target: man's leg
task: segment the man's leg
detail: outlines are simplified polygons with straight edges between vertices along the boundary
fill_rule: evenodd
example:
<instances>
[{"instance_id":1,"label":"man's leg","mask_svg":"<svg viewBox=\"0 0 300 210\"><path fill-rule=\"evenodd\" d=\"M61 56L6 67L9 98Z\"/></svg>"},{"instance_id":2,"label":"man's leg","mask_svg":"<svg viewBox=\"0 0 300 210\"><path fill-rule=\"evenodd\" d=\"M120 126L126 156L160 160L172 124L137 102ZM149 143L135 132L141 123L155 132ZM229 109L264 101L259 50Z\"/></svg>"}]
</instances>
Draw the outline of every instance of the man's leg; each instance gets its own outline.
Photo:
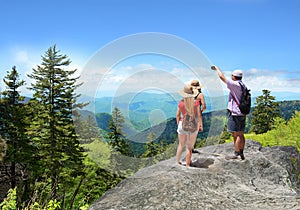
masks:
<instances>
[{"instance_id":1,"label":"man's leg","mask_svg":"<svg viewBox=\"0 0 300 210\"><path fill-rule=\"evenodd\" d=\"M238 151L241 149L244 149L245 143L244 132L242 131L238 132L233 132L234 138L235 150Z\"/></svg>"},{"instance_id":2,"label":"man's leg","mask_svg":"<svg viewBox=\"0 0 300 210\"><path fill-rule=\"evenodd\" d=\"M237 144L236 142L238 150L235 151L239 151L239 153L241 157L242 161L243 160L245 159L243 151L244 151L245 143L245 141L244 132L243 131L237 132Z\"/></svg>"},{"instance_id":3,"label":"man's leg","mask_svg":"<svg viewBox=\"0 0 300 210\"><path fill-rule=\"evenodd\" d=\"M244 130L245 125L245 121L242 120L245 120L238 116L233 116L229 114L228 119L228 132L229 130L232 134L234 141L234 150L235 150L234 154L231 159L235 159L238 158L239 155L241 155L241 158L244 159L243 150L244 150L245 142L244 135L244 131L240 131L243 130Z\"/></svg>"},{"instance_id":4,"label":"man's leg","mask_svg":"<svg viewBox=\"0 0 300 210\"><path fill-rule=\"evenodd\" d=\"M236 156L240 155L242 160L246 159L245 158L243 153L245 145L245 143L244 132L242 131L238 132L233 132L234 140L235 154Z\"/></svg>"},{"instance_id":5,"label":"man's leg","mask_svg":"<svg viewBox=\"0 0 300 210\"><path fill-rule=\"evenodd\" d=\"M239 150L237 142L238 142L237 136L237 132L232 132L232 134L234 141L234 149L235 151L233 155L229 156L225 156L225 159L229 160L230 159L237 159L240 154L239 151L241 150Z\"/></svg>"},{"instance_id":6,"label":"man's leg","mask_svg":"<svg viewBox=\"0 0 300 210\"><path fill-rule=\"evenodd\" d=\"M246 116L241 116L238 118L239 128L239 132L237 132L238 140L238 145L240 150L239 151L242 161L243 160L245 159L244 155L243 151L244 153L245 141L244 132L246 124Z\"/></svg>"},{"instance_id":7,"label":"man's leg","mask_svg":"<svg viewBox=\"0 0 300 210\"><path fill-rule=\"evenodd\" d=\"M238 133L240 132L232 132L233 137L234 141L234 147L235 151L234 154L237 158L239 156L240 148L240 141Z\"/></svg>"}]
</instances>

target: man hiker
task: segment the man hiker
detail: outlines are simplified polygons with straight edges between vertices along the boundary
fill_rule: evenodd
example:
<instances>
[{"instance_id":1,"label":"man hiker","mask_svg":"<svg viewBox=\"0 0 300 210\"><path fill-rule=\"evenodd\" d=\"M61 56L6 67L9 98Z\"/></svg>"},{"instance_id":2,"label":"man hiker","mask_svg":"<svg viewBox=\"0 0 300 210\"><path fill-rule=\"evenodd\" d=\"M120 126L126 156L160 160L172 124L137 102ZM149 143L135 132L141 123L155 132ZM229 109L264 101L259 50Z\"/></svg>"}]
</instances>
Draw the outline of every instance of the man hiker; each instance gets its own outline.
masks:
<instances>
[{"instance_id":1,"label":"man hiker","mask_svg":"<svg viewBox=\"0 0 300 210\"><path fill-rule=\"evenodd\" d=\"M246 116L245 114L241 113L238 104L241 99L242 93L242 89L241 84L246 88L245 84L242 82L242 78L243 74L241 70L234 70L231 76L231 80L226 78L220 69L216 66L212 66L211 69L217 71L219 77L227 86L230 92L228 102L228 123L227 128L228 126L228 132L232 133L234 141L234 147L235 151L233 156L228 158L237 159L239 155L243 161L245 159L244 155L245 139L244 135Z\"/></svg>"}]
</instances>

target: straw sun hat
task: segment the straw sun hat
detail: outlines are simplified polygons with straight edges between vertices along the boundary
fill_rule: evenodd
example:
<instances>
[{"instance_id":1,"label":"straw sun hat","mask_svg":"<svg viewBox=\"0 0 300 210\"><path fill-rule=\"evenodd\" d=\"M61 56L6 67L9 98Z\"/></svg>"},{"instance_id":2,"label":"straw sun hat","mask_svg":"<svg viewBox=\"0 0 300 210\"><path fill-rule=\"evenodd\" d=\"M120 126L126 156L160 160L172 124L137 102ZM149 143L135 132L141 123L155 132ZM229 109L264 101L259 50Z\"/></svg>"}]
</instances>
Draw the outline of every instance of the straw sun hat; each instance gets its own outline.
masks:
<instances>
[{"instance_id":1,"label":"straw sun hat","mask_svg":"<svg viewBox=\"0 0 300 210\"><path fill-rule=\"evenodd\" d=\"M200 89L202 88L202 86L199 82L198 80L192 80L190 83L192 87L193 85L193 88Z\"/></svg>"},{"instance_id":2,"label":"straw sun hat","mask_svg":"<svg viewBox=\"0 0 300 210\"><path fill-rule=\"evenodd\" d=\"M197 93L191 85L185 85L183 89L181 90L179 90L179 94L183 97L185 98L190 97L194 97L198 94Z\"/></svg>"}]
</instances>

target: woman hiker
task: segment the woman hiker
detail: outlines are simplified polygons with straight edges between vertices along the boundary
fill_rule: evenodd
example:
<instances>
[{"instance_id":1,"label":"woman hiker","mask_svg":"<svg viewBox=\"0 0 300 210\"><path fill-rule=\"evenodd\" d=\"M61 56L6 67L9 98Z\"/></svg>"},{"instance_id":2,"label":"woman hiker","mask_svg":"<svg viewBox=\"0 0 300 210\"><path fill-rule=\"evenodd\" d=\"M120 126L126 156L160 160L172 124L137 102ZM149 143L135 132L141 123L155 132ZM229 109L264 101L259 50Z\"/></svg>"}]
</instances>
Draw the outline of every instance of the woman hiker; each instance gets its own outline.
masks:
<instances>
[{"instance_id":1,"label":"woman hiker","mask_svg":"<svg viewBox=\"0 0 300 210\"><path fill-rule=\"evenodd\" d=\"M196 90L189 84L184 86L183 90L180 90L179 93L183 98L178 104L177 114L176 115L178 139L179 142L176 155L176 163L178 164L182 164L181 161L181 156L184 146L186 146L186 166L190 166L191 164L192 151L194 147L196 140L199 128L199 123L194 122L196 123L194 131L188 131L184 130L183 125L183 120L187 114L193 118L200 118L199 102L198 100L194 100L194 98L197 94Z\"/></svg>"}]
</instances>

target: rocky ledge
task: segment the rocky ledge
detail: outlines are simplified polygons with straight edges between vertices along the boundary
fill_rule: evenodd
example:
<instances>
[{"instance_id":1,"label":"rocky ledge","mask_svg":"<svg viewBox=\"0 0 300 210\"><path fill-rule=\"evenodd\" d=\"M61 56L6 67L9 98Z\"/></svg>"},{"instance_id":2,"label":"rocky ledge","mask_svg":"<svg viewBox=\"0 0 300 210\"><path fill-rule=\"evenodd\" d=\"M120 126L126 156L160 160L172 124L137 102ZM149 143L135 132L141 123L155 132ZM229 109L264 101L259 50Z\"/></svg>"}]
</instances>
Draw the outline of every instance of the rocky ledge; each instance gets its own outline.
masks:
<instances>
[{"instance_id":1,"label":"rocky ledge","mask_svg":"<svg viewBox=\"0 0 300 210\"><path fill-rule=\"evenodd\" d=\"M237 210L253 210L258 209L269 210L280 210L284 209L295 210L300 210L300 156L298 151L293 147L262 147L260 143L247 139L244 153L246 158L245 160L226 160L226 156L231 155L233 151L233 144L229 143L225 144L205 147L198 149L199 153L194 153L192 158L193 162L193 167L187 167L175 164L175 158L168 159L152 166L143 169L121 182L113 189L109 191L92 205L90 206L89 210L108 209L146 209L150 210L159 209L197 209L228 210L232 209Z\"/></svg>"}]
</instances>

